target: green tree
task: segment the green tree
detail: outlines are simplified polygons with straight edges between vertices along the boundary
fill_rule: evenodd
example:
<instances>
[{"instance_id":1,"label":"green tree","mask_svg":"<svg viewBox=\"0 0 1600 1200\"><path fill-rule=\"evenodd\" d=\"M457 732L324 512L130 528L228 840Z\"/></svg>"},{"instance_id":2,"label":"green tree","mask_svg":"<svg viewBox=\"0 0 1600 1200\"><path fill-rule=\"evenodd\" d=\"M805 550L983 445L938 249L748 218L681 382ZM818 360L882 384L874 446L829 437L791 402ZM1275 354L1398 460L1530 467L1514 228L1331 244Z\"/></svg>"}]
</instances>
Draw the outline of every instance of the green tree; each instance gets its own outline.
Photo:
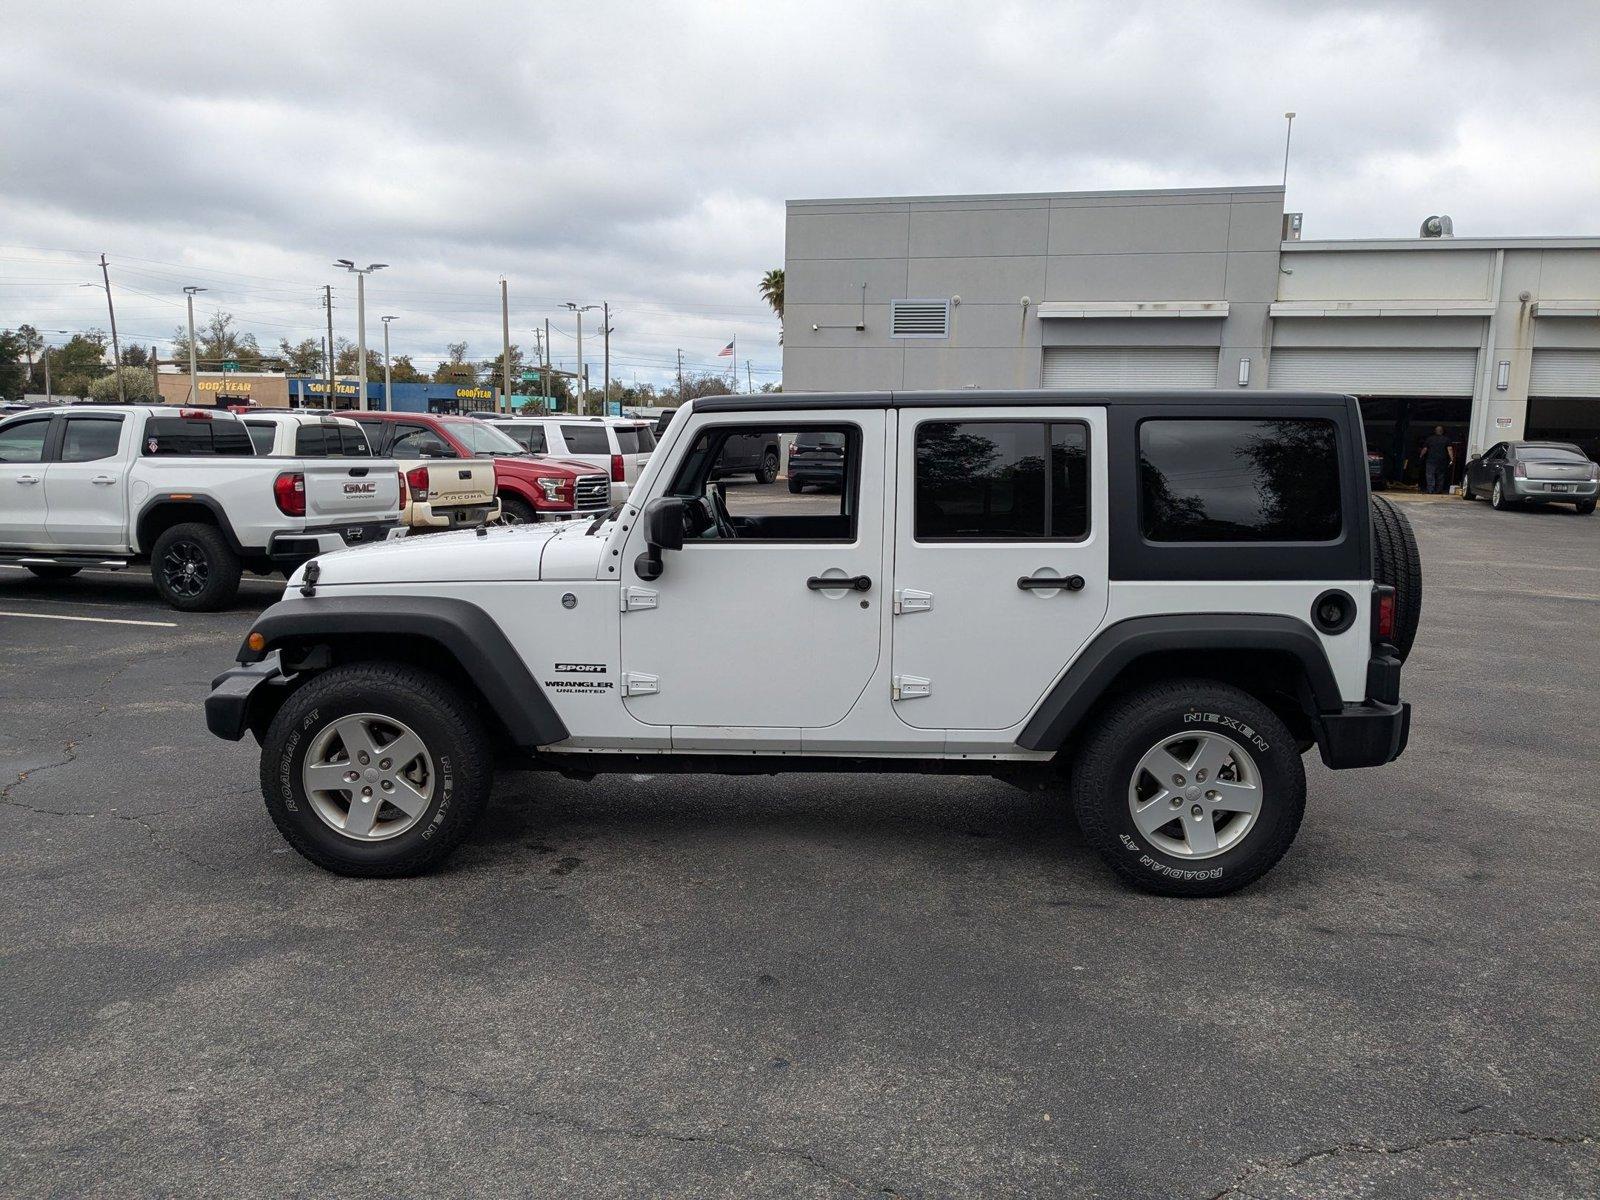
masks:
<instances>
[{"instance_id":1,"label":"green tree","mask_svg":"<svg viewBox=\"0 0 1600 1200\"><path fill-rule=\"evenodd\" d=\"M324 372L321 340L317 338L306 338L297 343L291 343L286 339L280 340L279 349L289 374L301 376L321 376Z\"/></svg>"},{"instance_id":2,"label":"green tree","mask_svg":"<svg viewBox=\"0 0 1600 1200\"><path fill-rule=\"evenodd\" d=\"M425 382L427 377L415 367L410 355L399 355L394 357L390 370L393 382L404 383Z\"/></svg>"},{"instance_id":3,"label":"green tree","mask_svg":"<svg viewBox=\"0 0 1600 1200\"><path fill-rule=\"evenodd\" d=\"M713 396L728 395L736 390L726 374L708 372L684 378L682 400Z\"/></svg>"},{"instance_id":4,"label":"green tree","mask_svg":"<svg viewBox=\"0 0 1600 1200\"><path fill-rule=\"evenodd\" d=\"M134 343L123 348L121 352L121 361L124 366L148 369L151 362L151 354L149 349L138 343Z\"/></svg>"},{"instance_id":5,"label":"green tree","mask_svg":"<svg viewBox=\"0 0 1600 1200\"><path fill-rule=\"evenodd\" d=\"M448 358L439 364L432 377L435 382L464 384L476 382L476 368L467 361L468 342L462 341L448 344L447 348Z\"/></svg>"},{"instance_id":6,"label":"green tree","mask_svg":"<svg viewBox=\"0 0 1600 1200\"><path fill-rule=\"evenodd\" d=\"M521 391L523 386L520 377L526 362L525 356L521 347L514 343L511 347L511 383L513 393ZM498 386L503 382L502 363L504 351L485 363L485 376L493 385Z\"/></svg>"},{"instance_id":7,"label":"green tree","mask_svg":"<svg viewBox=\"0 0 1600 1200\"><path fill-rule=\"evenodd\" d=\"M154 380L147 367L124 366L116 373L108 373L88 384L87 389L87 398L97 403L118 403L124 396L127 403L151 403L158 399ZM119 397L117 381L118 372L122 378L123 396Z\"/></svg>"},{"instance_id":8,"label":"green tree","mask_svg":"<svg viewBox=\"0 0 1600 1200\"><path fill-rule=\"evenodd\" d=\"M107 335L100 330L92 329L85 333L74 335L69 341L52 352L51 360L52 372L57 390L81 398L87 394L88 384L111 370L106 356L108 341ZM72 386L68 386L68 380L73 380Z\"/></svg>"},{"instance_id":9,"label":"green tree","mask_svg":"<svg viewBox=\"0 0 1600 1200\"><path fill-rule=\"evenodd\" d=\"M335 361L335 372L340 375L359 375L359 355L357 346L347 339L341 338L337 341ZM368 381L382 378L382 367L381 354L368 347L366 354Z\"/></svg>"},{"instance_id":10,"label":"green tree","mask_svg":"<svg viewBox=\"0 0 1600 1200\"><path fill-rule=\"evenodd\" d=\"M227 361L238 361L240 369L250 371L259 370L262 364L262 355L254 334L236 330L234 315L217 310L196 334L195 342L199 366L203 369L218 370ZM173 357L183 363L189 355L189 339L186 329L179 327L173 335Z\"/></svg>"},{"instance_id":11,"label":"green tree","mask_svg":"<svg viewBox=\"0 0 1600 1200\"><path fill-rule=\"evenodd\" d=\"M46 344L36 328L28 324L18 325L16 333L21 340L27 363L27 387L32 388L35 360Z\"/></svg>"},{"instance_id":12,"label":"green tree","mask_svg":"<svg viewBox=\"0 0 1600 1200\"><path fill-rule=\"evenodd\" d=\"M10 401L19 400L27 388L27 376L23 362L25 355L25 337L18 332L7 330L0 333L0 398Z\"/></svg>"}]
</instances>

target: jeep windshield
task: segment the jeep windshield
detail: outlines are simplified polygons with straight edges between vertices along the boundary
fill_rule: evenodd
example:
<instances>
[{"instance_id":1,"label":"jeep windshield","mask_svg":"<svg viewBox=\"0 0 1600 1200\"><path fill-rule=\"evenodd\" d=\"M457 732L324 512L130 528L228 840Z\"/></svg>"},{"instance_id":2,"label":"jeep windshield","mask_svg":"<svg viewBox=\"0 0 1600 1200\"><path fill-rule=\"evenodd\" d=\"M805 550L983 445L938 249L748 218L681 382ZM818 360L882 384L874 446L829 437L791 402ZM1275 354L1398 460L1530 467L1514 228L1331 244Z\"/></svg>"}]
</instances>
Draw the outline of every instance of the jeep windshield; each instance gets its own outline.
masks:
<instances>
[{"instance_id":1,"label":"jeep windshield","mask_svg":"<svg viewBox=\"0 0 1600 1200\"><path fill-rule=\"evenodd\" d=\"M531 457L528 451L509 436L493 426L471 418L444 420L442 423L451 435L465 446L474 456L505 457Z\"/></svg>"}]
</instances>

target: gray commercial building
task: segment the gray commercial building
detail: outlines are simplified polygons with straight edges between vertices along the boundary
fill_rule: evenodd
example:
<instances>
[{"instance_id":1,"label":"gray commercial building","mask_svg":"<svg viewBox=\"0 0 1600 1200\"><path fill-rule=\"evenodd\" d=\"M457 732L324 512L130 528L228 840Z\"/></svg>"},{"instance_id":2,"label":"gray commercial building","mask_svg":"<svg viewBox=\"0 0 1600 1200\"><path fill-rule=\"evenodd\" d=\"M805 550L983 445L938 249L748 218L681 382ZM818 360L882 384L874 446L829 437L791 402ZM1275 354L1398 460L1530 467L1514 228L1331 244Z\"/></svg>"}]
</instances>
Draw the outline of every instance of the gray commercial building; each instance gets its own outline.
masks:
<instances>
[{"instance_id":1,"label":"gray commercial building","mask_svg":"<svg viewBox=\"0 0 1600 1200\"><path fill-rule=\"evenodd\" d=\"M1415 446L1437 423L1470 452L1521 436L1577 441L1600 460L1600 237L1479 238L1439 236L1329 241L1301 240L1301 214L1285 214L1281 187L790 201L785 254L784 386L786 391L987 388L1195 387L1335 389L1361 396L1370 446L1386 452L1392 477L1415 475Z\"/></svg>"}]
</instances>

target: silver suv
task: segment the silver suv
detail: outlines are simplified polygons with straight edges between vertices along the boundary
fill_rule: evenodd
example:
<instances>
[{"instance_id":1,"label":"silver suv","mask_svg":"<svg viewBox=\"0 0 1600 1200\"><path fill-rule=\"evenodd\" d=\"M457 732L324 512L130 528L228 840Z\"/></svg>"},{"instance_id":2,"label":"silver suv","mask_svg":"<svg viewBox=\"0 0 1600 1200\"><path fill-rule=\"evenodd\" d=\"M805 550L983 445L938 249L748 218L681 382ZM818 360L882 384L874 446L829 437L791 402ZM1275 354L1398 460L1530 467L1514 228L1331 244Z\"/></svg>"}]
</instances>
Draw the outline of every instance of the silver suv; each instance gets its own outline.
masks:
<instances>
[{"instance_id":1,"label":"silver suv","mask_svg":"<svg viewBox=\"0 0 1600 1200\"><path fill-rule=\"evenodd\" d=\"M582 462L607 472L611 482L611 498L614 503L625 501L656 446L654 431L648 422L634 419L611 417L550 416L546 417L494 417L486 419L531 453L549 455Z\"/></svg>"}]
</instances>

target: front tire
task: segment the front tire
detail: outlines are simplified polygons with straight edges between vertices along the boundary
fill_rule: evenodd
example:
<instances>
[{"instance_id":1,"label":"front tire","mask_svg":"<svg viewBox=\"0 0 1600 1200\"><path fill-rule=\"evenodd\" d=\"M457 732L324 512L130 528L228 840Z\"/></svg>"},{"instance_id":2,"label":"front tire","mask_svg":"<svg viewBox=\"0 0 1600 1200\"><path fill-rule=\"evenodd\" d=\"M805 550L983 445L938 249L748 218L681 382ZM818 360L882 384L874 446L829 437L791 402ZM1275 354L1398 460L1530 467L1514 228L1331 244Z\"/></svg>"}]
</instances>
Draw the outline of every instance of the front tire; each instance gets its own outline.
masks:
<instances>
[{"instance_id":1,"label":"front tire","mask_svg":"<svg viewBox=\"0 0 1600 1200\"><path fill-rule=\"evenodd\" d=\"M538 522L538 511L527 502L518 497L501 495L501 522L508 525L531 524Z\"/></svg>"},{"instance_id":2,"label":"front tire","mask_svg":"<svg viewBox=\"0 0 1600 1200\"><path fill-rule=\"evenodd\" d=\"M755 474L757 481L762 484L771 484L777 479L779 468L779 460L776 453L769 451L764 456L760 467Z\"/></svg>"},{"instance_id":3,"label":"front tire","mask_svg":"<svg viewBox=\"0 0 1600 1200\"><path fill-rule=\"evenodd\" d=\"M1117 875L1141 890L1164 896L1209 897L1224 895L1255 881L1279 861L1294 839L1305 809L1305 775L1297 743L1279 718L1261 702L1236 687L1209 680L1192 679L1152 685L1126 696L1095 724L1079 748L1072 769L1071 795L1075 814L1087 840Z\"/></svg>"},{"instance_id":4,"label":"front tire","mask_svg":"<svg viewBox=\"0 0 1600 1200\"><path fill-rule=\"evenodd\" d=\"M158 593L173 608L188 612L213 611L226 607L236 598L243 566L217 526L201 523L184 523L172 527L158 537L151 551L152 576Z\"/></svg>"},{"instance_id":5,"label":"front tire","mask_svg":"<svg viewBox=\"0 0 1600 1200\"><path fill-rule=\"evenodd\" d=\"M367 662L333 667L291 694L273 720L262 743L260 782L269 813L284 839L308 860L337 875L392 878L424 872L444 860L466 836L486 806L492 785L492 750L481 721L459 689L430 672L397 663Z\"/></svg>"},{"instance_id":6,"label":"front tire","mask_svg":"<svg viewBox=\"0 0 1600 1200\"><path fill-rule=\"evenodd\" d=\"M79 574L82 568L76 567L56 565L27 565L27 570L38 578L48 581L62 581L73 577Z\"/></svg>"}]
</instances>

